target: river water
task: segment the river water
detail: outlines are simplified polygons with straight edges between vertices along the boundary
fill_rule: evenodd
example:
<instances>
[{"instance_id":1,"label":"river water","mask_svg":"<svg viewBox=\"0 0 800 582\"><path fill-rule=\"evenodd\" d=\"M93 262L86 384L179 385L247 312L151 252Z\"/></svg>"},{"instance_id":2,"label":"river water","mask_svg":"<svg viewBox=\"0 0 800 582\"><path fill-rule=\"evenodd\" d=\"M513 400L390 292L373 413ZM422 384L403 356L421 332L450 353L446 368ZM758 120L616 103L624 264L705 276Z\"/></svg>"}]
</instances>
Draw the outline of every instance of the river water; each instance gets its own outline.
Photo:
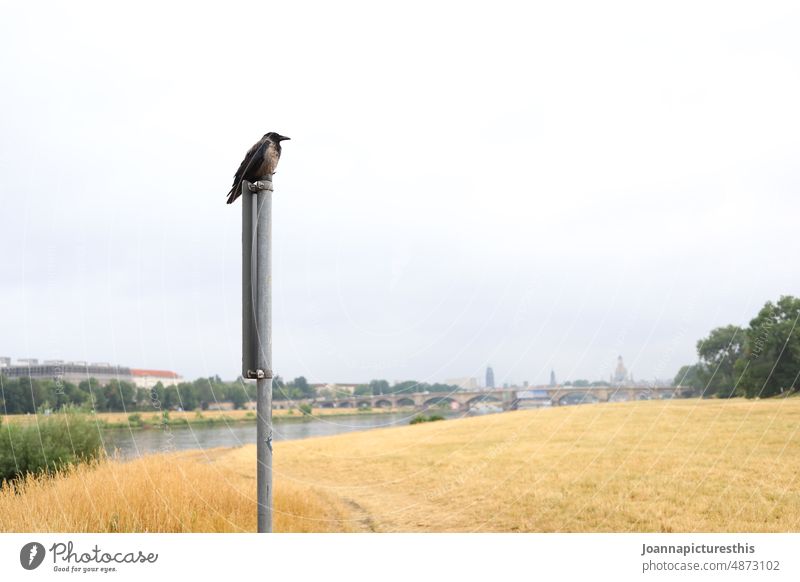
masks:
<instances>
[{"instance_id":1,"label":"river water","mask_svg":"<svg viewBox=\"0 0 800 582\"><path fill-rule=\"evenodd\" d=\"M146 429L108 429L103 431L104 444L107 451L112 454L116 452L124 460L147 454L190 449L208 449L218 447L233 447L256 442L256 422L236 422L228 424L218 423L211 425L157 427ZM308 419L274 418L273 437L275 441L293 440L352 432L407 425L416 414L409 412L368 414L330 417L321 416Z\"/></svg>"}]
</instances>

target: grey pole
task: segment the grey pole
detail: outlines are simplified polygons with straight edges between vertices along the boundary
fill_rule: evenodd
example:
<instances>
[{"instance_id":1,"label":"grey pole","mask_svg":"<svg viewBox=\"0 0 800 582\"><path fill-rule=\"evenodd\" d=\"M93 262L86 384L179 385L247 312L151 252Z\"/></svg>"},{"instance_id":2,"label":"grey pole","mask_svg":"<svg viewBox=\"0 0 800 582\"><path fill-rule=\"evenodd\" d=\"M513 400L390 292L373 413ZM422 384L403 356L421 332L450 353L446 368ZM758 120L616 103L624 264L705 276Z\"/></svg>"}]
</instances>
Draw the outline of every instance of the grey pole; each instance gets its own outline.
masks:
<instances>
[{"instance_id":1,"label":"grey pole","mask_svg":"<svg viewBox=\"0 0 800 582\"><path fill-rule=\"evenodd\" d=\"M241 189L242 219L242 370L241 374L245 380L254 377L256 365L255 353L253 348L256 336L254 325L255 305L254 306L255 291L253 287L253 248L254 244L253 231L253 208L254 196L250 189L250 184L244 180Z\"/></svg>"},{"instance_id":2,"label":"grey pole","mask_svg":"<svg viewBox=\"0 0 800 582\"><path fill-rule=\"evenodd\" d=\"M271 289L271 238L272 176L270 175L252 185L251 190L255 192L256 204L256 215L254 221L255 282L255 325L257 340L254 345L256 349L257 409L257 473L258 533L272 532L273 487L272 482L272 347L271 322L272 318Z\"/></svg>"}]
</instances>

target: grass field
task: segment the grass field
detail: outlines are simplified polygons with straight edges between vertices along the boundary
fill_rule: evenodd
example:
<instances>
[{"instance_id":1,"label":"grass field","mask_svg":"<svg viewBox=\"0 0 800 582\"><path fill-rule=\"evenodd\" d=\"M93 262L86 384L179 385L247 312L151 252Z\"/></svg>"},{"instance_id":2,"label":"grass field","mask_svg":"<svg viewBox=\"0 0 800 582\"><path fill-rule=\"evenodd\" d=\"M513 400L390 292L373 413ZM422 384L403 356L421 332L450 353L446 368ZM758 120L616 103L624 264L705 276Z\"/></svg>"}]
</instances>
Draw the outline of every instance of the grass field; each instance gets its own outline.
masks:
<instances>
[{"instance_id":1,"label":"grass field","mask_svg":"<svg viewBox=\"0 0 800 582\"><path fill-rule=\"evenodd\" d=\"M773 531L800 531L800 399L757 401L661 401L589 405L525 411L275 444L276 530L281 531ZM31 481L16 492L0 491L0 528L6 531L254 531L255 446L239 448L156 456L126 464L110 461L51 480Z\"/></svg>"}]
</instances>

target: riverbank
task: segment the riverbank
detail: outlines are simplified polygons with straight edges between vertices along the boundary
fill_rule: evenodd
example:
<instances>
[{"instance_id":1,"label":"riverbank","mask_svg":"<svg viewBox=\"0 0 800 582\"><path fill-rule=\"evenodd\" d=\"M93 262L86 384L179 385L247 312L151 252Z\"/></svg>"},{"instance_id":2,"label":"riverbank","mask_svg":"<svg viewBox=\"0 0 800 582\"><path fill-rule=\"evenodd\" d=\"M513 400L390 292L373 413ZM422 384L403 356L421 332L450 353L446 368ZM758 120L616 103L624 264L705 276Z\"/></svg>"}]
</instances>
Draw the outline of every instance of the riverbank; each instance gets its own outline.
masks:
<instances>
[{"instance_id":1,"label":"riverbank","mask_svg":"<svg viewBox=\"0 0 800 582\"><path fill-rule=\"evenodd\" d=\"M800 399L750 401L738 400L628 402L521 411L275 444L276 531L592 531L641 532L796 531L800 522L800 495L796 468L800 465ZM255 446L155 455L127 463L109 461L49 480L33 480L18 492L0 491L0 528L7 531L253 531L255 527Z\"/></svg>"},{"instance_id":2,"label":"riverbank","mask_svg":"<svg viewBox=\"0 0 800 582\"><path fill-rule=\"evenodd\" d=\"M167 425L171 426L204 425L220 423L225 424L244 422L255 422L256 414L254 410L233 410L171 411L165 416L161 413L151 411L111 412L104 412L91 415L100 428L117 429L121 428L144 429ZM348 417L379 414L395 413L406 409L353 409L331 408L315 408L309 413L296 409L273 409L273 418L279 420L301 419L311 417ZM2 422L25 424L35 422L38 415L30 414L19 414L17 415L0 415Z\"/></svg>"}]
</instances>

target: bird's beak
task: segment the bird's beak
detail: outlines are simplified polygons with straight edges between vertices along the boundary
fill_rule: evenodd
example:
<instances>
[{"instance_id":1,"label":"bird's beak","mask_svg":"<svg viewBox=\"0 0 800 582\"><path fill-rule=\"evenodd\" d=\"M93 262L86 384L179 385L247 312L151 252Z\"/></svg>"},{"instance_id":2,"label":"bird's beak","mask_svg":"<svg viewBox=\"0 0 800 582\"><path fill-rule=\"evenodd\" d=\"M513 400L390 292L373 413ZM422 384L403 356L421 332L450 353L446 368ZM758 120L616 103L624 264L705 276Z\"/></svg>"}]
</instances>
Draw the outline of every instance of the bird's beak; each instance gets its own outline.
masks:
<instances>
[{"instance_id":1,"label":"bird's beak","mask_svg":"<svg viewBox=\"0 0 800 582\"><path fill-rule=\"evenodd\" d=\"M283 136L281 136L279 141L290 140L291 138Z\"/></svg>"}]
</instances>

